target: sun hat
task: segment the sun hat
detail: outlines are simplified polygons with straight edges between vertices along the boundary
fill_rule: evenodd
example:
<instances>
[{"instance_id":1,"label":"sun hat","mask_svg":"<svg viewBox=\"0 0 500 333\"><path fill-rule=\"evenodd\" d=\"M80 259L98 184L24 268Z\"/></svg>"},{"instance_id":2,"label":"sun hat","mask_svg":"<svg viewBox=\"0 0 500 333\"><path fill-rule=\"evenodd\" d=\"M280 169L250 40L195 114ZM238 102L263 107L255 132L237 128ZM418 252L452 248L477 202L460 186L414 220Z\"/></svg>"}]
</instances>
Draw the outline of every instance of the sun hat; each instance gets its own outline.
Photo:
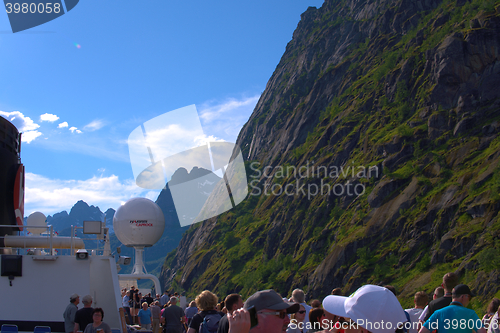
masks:
<instances>
[{"instance_id":1,"label":"sun hat","mask_svg":"<svg viewBox=\"0 0 500 333\"><path fill-rule=\"evenodd\" d=\"M339 316L349 318L364 328L373 333L394 333L399 325L407 321L405 313L395 295L388 289L383 287L372 285L364 285L348 297L332 295L327 296L323 301L323 308L330 313Z\"/></svg>"},{"instance_id":2,"label":"sun hat","mask_svg":"<svg viewBox=\"0 0 500 333\"><path fill-rule=\"evenodd\" d=\"M265 309L278 310L282 310L286 309L288 313L293 313L297 312L300 308L300 304L284 301L280 295L275 291L270 289L268 290L258 291L248 298L244 304L244 309L248 309L254 307L258 311Z\"/></svg>"}]
</instances>

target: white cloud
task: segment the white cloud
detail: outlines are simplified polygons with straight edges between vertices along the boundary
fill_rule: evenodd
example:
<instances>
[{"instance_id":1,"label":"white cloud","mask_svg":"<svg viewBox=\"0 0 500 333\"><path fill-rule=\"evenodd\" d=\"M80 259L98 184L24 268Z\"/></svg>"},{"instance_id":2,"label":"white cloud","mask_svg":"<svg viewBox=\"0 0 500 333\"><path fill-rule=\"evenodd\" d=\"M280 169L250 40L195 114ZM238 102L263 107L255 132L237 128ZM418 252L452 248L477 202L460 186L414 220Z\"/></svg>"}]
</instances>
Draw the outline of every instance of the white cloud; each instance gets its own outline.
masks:
<instances>
[{"instance_id":1,"label":"white cloud","mask_svg":"<svg viewBox=\"0 0 500 333\"><path fill-rule=\"evenodd\" d=\"M59 128L64 128L69 126L70 125L66 122L63 122L59 124L58 127Z\"/></svg>"},{"instance_id":2,"label":"white cloud","mask_svg":"<svg viewBox=\"0 0 500 333\"><path fill-rule=\"evenodd\" d=\"M30 143L38 137L42 135L42 133L38 131L27 131L22 134L22 142Z\"/></svg>"},{"instance_id":3,"label":"white cloud","mask_svg":"<svg viewBox=\"0 0 500 333\"><path fill-rule=\"evenodd\" d=\"M243 112L247 113L248 109L253 110L260 97L259 95L239 100L232 98L225 101L219 103L215 103L212 101L207 102L200 106L200 110L201 118L206 122L210 122L214 120L220 120L227 115L231 117L236 114Z\"/></svg>"},{"instance_id":4,"label":"white cloud","mask_svg":"<svg viewBox=\"0 0 500 333\"><path fill-rule=\"evenodd\" d=\"M260 96L255 97L227 100L221 103L207 102L202 105L199 114L192 105L163 114L144 123L144 131L138 126L129 136L128 143L133 172L140 186L150 189L157 189L163 187L166 179L168 180L179 167L183 167L190 171L194 166L211 169L211 162L207 142L230 142L234 143L241 128L248 119ZM204 124L201 127L200 120Z\"/></svg>"},{"instance_id":5,"label":"white cloud","mask_svg":"<svg viewBox=\"0 0 500 333\"><path fill-rule=\"evenodd\" d=\"M60 118L58 116L53 114L45 113L40 116L40 120L43 121L54 122Z\"/></svg>"},{"instance_id":6,"label":"white cloud","mask_svg":"<svg viewBox=\"0 0 500 333\"><path fill-rule=\"evenodd\" d=\"M30 117L25 116L21 112L17 111L9 112L0 111L0 115L9 120L19 131L23 133L22 136L22 142L29 143L34 140L38 137L42 135L42 132L36 131L40 126L33 121Z\"/></svg>"},{"instance_id":7,"label":"white cloud","mask_svg":"<svg viewBox=\"0 0 500 333\"><path fill-rule=\"evenodd\" d=\"M232 98L221 102L215 101L209 101L204 103L198 108L202 122L204 133L209 136L217 136L229 142L236 142L237 136L241 129L248 119L253 111L261 95L259 95L237 99Z\"/></svg>"},{"instance_id":8,"label":"white cloud","mask_svg":"<svg viewBox=\"0 0 500 333\"><path fill-rule=\"evenodd\" d=\"M39 140L40 147L57 153L72 152L77 152L80 154L128 163L130 163L129 155L126 149L126 144L125 140L118 140L115 138L104 138L96 136L88 137L82 140L82 136L69 135L73 138L68 138L65 131L63 131L56 141L53 137L46 140Z\"/></svg>"},{"instance_id":9,"label":"white cloud","mask_svg":"<svg viewBox=\"0 0 500 333\"><path fill-rule=\"evenodd\" d=\"M121 182L118 176L112 175L108 177L96 176L86 180L68 180L52 179L39 175L26 172L25 209L25 217L35 211L40 211L47 215L56 213L64 210L69 211L74 204L79 200L83 200L90 205L98 206L103 212L110 208L116 209L124 202L134 197L140 196L145 190L138 187L133 180L129 179ZM154 197L153 192L149 192L145 194L149 197Z\"/></svg>"},{"instance_id":10,"label":"white cloud","mask_svg":"<svg viewBox=\"0 0 500 333\"><path fill-rule=\"evenodd\" d=\"M144 197L153 201L156 201L161 191L162 190L159 190L155 191L149 191L143 194Z\"/></svg>"},{"instance_id":11,"label":"white cloud","mask_svg":"<svg viewBox=\"0 0 500 333\"><path fill-rule=\"evenodd\" d=\"M226 140L216 137L212 135L208 136L206 135L202 135L204 136L196 136L194 140L196 144L196 146L204 145L211 142L226 142Z\"/></svg>"},{"instance_id":12,"label":"white cloud","mask_svg":"<svg viewBox=\"0 0 500 333\"><path fill-rule=\"evenodd\" d=\"M69 130L73 133L75 132L80 134L81 133L83 132L79 130L78 131L77 127L70 127Z\"/></svg>"},{"instance_id":13,"label":"white cloud","mask_svg":"<svg viewBox=\"0 0 500 333\"><path fill-rule=\"evenodd\" d=\"M102 120L95 120L89 123L90 124L85 125L83 129L89 131L94 131L98 130L106 125L105 124Z\"/></svg>"},{"instance_id":14,"label":"white cloud","mask_svg":"<svg viewBox=\"0 0 500 333\"><path fill-rule=\"evenodd\" d=\"M229 128L237 134L251 113L255 104L260 96L255 96L240 100L232 99L218 104L206 102L202 105L199 113L194 115L195 119L190 123L185 123L185 118L178 115L172 116L170 112L148 121L145 126L146 136L144 137L142 130L136 129L129 137L128 142L129 150L131 146L140 150L141 152L133 151L134 158L138 164L149 165L151 162L149 153L152 153L154 161L158 161L210 142L221 142L228 141L228 137L233 139L232 143L237 138L234 136L224 135L224 131L214 130L218 127L223 126ZM200 129L195 123L200 118L206 121ZM151 121L155 121L150 125L146 125ZM136 160L141 158L141 162Z\"/></svg>"},{"instance_id":15,"label":"white cloud","mask_svg":"<svg viewBox=\"0 0 500 333\"><path fill-rule=\"evenodd\" d=\"M7 119L21 132L33 130L37 129L41 126L33 122L33 120L29 117L25 116L20 112L19 111L9 112L0 111L0 115Z\"/></svg>"},{"instance_id":16,"label":"white cloud","mask_svg":"<svg viewBox=\"0 0 500 333\"><path fill-rule=\"evenodd\" d=\"M183 127L178 124L172 124L170 125L165 125L164 128L147 132L146 140L147 144L151 149L156 161L157 160L164 158L197 146L202 135L194 136L190 129Z\"/></svg>"}]
</instances>

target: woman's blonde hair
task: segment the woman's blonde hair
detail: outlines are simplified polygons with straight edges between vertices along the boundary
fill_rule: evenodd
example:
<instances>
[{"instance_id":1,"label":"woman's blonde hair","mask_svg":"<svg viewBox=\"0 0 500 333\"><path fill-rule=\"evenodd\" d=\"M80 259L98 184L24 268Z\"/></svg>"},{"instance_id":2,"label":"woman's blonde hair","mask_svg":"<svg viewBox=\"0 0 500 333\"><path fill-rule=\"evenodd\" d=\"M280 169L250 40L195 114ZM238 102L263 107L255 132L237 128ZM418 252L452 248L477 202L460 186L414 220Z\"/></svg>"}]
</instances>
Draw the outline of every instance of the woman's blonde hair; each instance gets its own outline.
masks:
<instances>
[{"instance_id":1,"label":"woman's blonde hair","mask_svg":"<svg viewBox=\"0 0 500 333\"><path fill-rule=\"evenodd\" d=\"M296 322L296 313L292 313L290 317ZM300 304L299 311L303 309L304 311L305 309L305 308L302 304L301 306Z\"/></svg>"},{"instance_id":2,"label":"woman's blonde hair","mask_svg":"<svg viewBox=\"0 0 500 333\"><path fill-rule=\"evenodd\" d=\"M217 305L218 301L218 299L217 295L207 290L205 290L199 294L195 299L196 304L199 310L203 311L214 310Z\"/></svg>"}]
</instances>

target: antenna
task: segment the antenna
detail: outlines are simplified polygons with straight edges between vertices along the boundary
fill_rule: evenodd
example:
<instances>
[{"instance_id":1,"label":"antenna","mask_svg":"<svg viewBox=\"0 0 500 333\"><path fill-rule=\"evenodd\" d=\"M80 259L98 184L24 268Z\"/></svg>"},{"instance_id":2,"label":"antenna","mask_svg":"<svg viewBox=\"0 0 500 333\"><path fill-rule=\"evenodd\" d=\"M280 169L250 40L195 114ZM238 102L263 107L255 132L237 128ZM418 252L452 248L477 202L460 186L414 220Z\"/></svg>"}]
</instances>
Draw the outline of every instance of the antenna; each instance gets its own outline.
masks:
<instances>
[{"instance_id":1,"label":"antenna","mask_svg":"<svg viewBox=\"0 0 500 333\"><path fill-rule=\"evenodd\" d=\"M43 213L39 212L33 212L27 219L27 226L28 224L27 230L32 234L38 236L43 233L47 231L46 224L46 217Z\"/></svg>"},{"instance_id":2,"label":"antenna","mask_svg":"<svg viewBox=\"0 0 500 333\"><path fill-rule=\"evenodd\" d=\"M132 198L119 207L114 216L113 221L113 225L117 238L126 246L135 248L135 262L132 274L147 274L146 270L143 263L143 257L144 247L150 247L156 243L162 236L165 226L165 222L163 212L157 204L146 198Z\"/></svg>"}]
</instances>

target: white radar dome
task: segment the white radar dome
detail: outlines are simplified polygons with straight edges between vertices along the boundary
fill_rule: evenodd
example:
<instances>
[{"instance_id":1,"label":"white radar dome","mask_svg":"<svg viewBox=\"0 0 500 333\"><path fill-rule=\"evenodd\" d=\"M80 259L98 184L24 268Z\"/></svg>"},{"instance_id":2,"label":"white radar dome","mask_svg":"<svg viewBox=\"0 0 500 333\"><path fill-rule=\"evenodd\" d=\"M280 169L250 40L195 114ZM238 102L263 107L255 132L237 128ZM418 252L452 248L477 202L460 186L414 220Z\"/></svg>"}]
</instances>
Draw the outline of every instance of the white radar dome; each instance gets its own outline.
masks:
<instances>
[{"instance_id":1,"label":"white radar dome","mask_svg":"<svg viewBox=\"0 0 500 333\"><path fill-rule=\"evenodd\" d=\"M46 224L46 217L43 213L39 212L35 212L31 214L30 214L28 218L27 219L27 225L30 226L26 229L34 235L39 235L47 231ZM36 226L34 227L30 227L32 226ZM37 227L41 227L39 228L35 228Z\"/></svg>"},{"instance_id":2,"label":"white radar dome","mask_svg":"<svg viewBox=\"0 0 500 333\"><path fill-rule=\"evenodd\" d=\"M113 222L113 227L116 235L120 242L127 246L143 246L148 247L154 245L162 236L165 226L165 222L163 213L159 206L154 202L146 198L132 198L119 207L114 215Z\"/></svg>"}]
</instances>

